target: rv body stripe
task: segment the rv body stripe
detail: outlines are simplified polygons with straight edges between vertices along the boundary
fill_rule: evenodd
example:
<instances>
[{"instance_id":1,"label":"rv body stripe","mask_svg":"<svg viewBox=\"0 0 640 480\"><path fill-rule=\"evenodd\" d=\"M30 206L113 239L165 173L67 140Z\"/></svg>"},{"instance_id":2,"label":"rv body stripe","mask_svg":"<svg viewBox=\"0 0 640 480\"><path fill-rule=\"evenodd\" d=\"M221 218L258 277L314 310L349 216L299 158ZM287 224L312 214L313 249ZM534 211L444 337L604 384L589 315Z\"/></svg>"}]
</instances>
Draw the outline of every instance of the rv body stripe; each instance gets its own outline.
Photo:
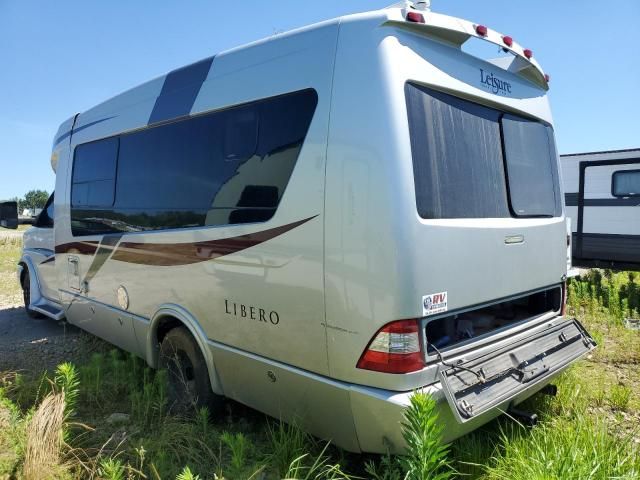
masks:
<instances>
[{"instance_id":1,"label":"rv body stripe","mask_svg":"<svg viewBox=\"0 0 640 480\"><path fill-rule=\"evenodd\" d=\"M317 217L317 215L309 218L285 225L249 234L234 237L215 240L208 240L191 243L169 243L165 244L122 242L113 254L112 259L129 263L154 266L174 266L198 263L233 254L257 245L281 235Z\"/></svg>"},{"instance_id":2,"label":"rv body stripe","mask_svg":"<svg viewBox=\"0 0 640 480\"><path fill-rule=\"evenodd\" d=\"M292 223L253 233L229 238L188 243L169 243L165 244L153 243L119 242L124 234L110 235L105 235L102 242L91 241L83 242L73 242L56 246L56 253L66 253L95 254L85 280L87 281L94 277L110 256L114 260L141 265L158 266L174 266L198 263L236 253L275 238L317 217L317 215Z\"/></svg>"},{"instance_id":3,"label":"rv body stripe","mask_svg":"<svg viewBox=\"0 0 640 480\"><path fill-rule=\"evenodd\" d=\"M198 94L211 69L214 57L211 57L171 72L166 76L160 93L155 103L148 122L149 125L155 123L173 119L183 116L189 115Z\"/></svg>"},{"instance_id":4,"label":"rv body stripe","mask_svg":"<svg viewBox=\"0 0 640 480\"><path fill-rule=\"evenodd\" d=\"M87 282L93 279L93 278L103 266L122 237L122 234L118 234L114 235L105 235L94 256L91 264L83 280L83 281Z\"/></svg>"},{"instance_id":5,"label":"rv body stripe","mask_svg":"<svg viewBox=\"0 0 640 480\"><path fill-rule=\"evenodd\" d=\"M71 253L88 254L92 255L97 251L99 243L98 241L79 241L63 244L57 245L55 248L55 253L58 254Z\"/></svg>"},{"instance_id":6,"label":"rv body stripe","mask_svg":"<svg viewBox=\"0 0 640 480\"><path fill-rule=\"evenodd\" d=\"M640 198L631 196L630 197L620 198L587 199L584 199L583 203L585 207L634 207L640 205ZM565 193L565 205L569 207L574 207L579 206L579 193Z\"/></svg>"}]
</instances>

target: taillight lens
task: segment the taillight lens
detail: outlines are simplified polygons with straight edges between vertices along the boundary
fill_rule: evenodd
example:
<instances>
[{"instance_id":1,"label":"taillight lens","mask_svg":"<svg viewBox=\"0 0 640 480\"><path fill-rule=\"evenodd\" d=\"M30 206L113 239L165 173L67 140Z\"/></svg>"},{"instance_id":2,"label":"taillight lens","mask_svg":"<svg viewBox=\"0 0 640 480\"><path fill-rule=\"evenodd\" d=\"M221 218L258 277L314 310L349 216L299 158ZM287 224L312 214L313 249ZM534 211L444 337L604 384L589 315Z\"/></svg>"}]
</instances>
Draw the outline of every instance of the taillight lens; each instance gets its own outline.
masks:
<instances>
[{"instance_id":1,"label":"taillight lens","mask_svg":"<svg viewBox=\"0 0 640 480\"><path fill-rule=\"evenodd\" d=\"M484 37L488 35L488 29L486 26L482 25L477 25L475 28L477 34Z\"/></svg>"},{"instance_id":2,"label":"taillight lens","mask_svg":"<svg viewBox=\"0 0 640 480\"><path fill-rule=\"evenodd\" d=\"M424 24L425 22L424 16L420 13L416 12L408 12L406 19L411 22Z\"/></svg>"},{"instance_id":3,"label":"taillight lens","mask_svg":"<svg viewBox=\"0 0 640 480\"><path fill-rule=\"evenodd\" d=\"M357 368L388 373L407 373L420 370L424 367L424 358L420 338L418 321L414 319L390 322L377 332L357 363Z\"/></svg>"}]
</instances>

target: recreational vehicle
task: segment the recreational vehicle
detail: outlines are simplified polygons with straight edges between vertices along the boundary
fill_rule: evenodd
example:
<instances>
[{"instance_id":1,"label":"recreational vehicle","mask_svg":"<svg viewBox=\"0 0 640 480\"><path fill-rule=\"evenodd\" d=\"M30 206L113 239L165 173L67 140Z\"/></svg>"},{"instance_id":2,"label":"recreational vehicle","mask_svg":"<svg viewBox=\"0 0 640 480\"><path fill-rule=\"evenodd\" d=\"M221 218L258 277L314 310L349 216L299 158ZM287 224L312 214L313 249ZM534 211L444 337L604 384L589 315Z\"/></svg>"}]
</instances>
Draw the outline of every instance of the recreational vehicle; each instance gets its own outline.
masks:
<instances>
[{"instance_id":1,"label":"recreational vehicle","mask_svg":"<svg viewBox=\"0 0 640 480\"><path fill-rule=\"evenodd\" d=\"M565 194L566 215L571 219L573 265L578 266L636 270L640 270L640 149L622 150L561 155L561 165Z\"/></svg>"},{"instance_id":2,"label":"recreational vehicle","mask_svg":"<svg viewBox=\"0 0 640 480\"><path fill-rule=\"evenodd\" d=\"M65 121L55 136L51 161L57 177L55 195L39 219L39 225L25 234L25 247L18 271L28 311L66 320L146 360L150 366L167 368L172 402L217 405L226 396L284 421L295 421L315 435L355 452L403 451L400 422L414 392L421 389L437 398L446 442L467 433L538 392L596 344L579 323L564 316L567 238L551 113L547 99L548 79L530 50L486 26L432 12L419 2L327 21L230 50L173 71L123 93ZM506 55L488 62L462 50L471 39L486 42Z\"/></svg>"}]
</instances>

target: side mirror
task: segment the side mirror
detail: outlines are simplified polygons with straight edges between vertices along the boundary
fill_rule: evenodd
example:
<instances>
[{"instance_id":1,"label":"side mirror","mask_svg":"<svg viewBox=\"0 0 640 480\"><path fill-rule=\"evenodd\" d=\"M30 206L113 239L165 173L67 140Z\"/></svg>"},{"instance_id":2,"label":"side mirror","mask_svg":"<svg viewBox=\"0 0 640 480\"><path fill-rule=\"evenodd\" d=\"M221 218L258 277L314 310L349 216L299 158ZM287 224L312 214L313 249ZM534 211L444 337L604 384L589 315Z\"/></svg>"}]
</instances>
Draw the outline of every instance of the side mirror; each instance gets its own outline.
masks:
<instances>
[{"instance_id":1,"label":"side mirror","mask_svg":"<svg viewBox=\"0 0 640 480\"><path fill-rule=\"evenodd\" d=\"M9 201L7 202L0 202L0 227L12 229L18 229L18 215L17 202L13 201Z\"/></svg>"}]
</instances>

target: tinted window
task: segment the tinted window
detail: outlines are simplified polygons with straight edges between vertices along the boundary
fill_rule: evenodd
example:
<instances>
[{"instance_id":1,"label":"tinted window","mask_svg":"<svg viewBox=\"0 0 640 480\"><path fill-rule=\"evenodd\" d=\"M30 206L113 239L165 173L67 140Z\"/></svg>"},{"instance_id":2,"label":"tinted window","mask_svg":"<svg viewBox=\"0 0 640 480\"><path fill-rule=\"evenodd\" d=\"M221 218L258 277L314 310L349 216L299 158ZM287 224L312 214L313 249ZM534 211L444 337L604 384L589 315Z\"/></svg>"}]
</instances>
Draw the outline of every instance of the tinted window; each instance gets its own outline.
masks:
<instances>
[{"instance_id":1,"label":"tinted window","mask_svg":"<svg viewBox=\"0 0 640 480\"><path fill-rule=\"evenodd\" d=\"M552 129L547 125L508 114L419 86L407 84L406 90L417 206L419 214L426 219L457 218L496 218L513 216L552 216L561 214L557 157Z\"/></svg>"},{"instance_id":2,"label":"tinted window","mask_svg":"<svg viewBox=\"0 0 640 480\"><path fill-rule=\"evenodd\" d=\"M509 217L500 133L499 112L451 96L407 83L406 94L408 107L417 207L421 217L429 219L456 218Z\"/></svg>"},{"instance_id":3,"label":"tinted window","mask_svg":"<svg viewBox=\"0 0 640 480\"><path fill-rule=\"evenodd\" d=\"M612 177L612 195L618 197L640 196L640 170L629 170L627 171L615 171Z\"/></svg>"},{"instance_id":4,"label":"tinted window","mask_svg":"<svg viewBox=\"0 0 640 480\"><path fill-rule=\"evenodd\" d=\"M561 210L558 186L556 153L551 129L540 123L505 114L502 119L503 132L510 200L514 215L519 216L550 216L559 215Z\"/></svg>"},{"instance_id":5,"label":"tinted window","mask_svg":"<svg viewBox=\"0 0 640 480\"><path fill-rule=\"evenodd\" d=\"M151 128L120 137L113 208L72 208L72 225L74 235L120 231L131 231L268 221L274 214L291 175L315 110L318 98L314 90L305 90Z\"/></svg>"},{"instance_id":6,"label":"tinted window","mask_svg":"<svg viewBox=\"0 0 640 480\"><path fill-rule=\"evenodd\" d=\"M72 207L108 207L113 206L117 156L118 152L118 138L110 138L86 144L80 145L75 149L75 154L72 179L72 190L71 201Z\"/></svg>"},{"instance_id":7,"label":"tinted window","mask_svg":"<svg viewBox=\"0 0 640 480\"><path fill-rule=\"evenodd\" d=\"M54 225L54 193L52 193L47 202L44 208L38 217L37 221L35 226L41 228L52 228Z\"/></svg>"}]
</instances>

